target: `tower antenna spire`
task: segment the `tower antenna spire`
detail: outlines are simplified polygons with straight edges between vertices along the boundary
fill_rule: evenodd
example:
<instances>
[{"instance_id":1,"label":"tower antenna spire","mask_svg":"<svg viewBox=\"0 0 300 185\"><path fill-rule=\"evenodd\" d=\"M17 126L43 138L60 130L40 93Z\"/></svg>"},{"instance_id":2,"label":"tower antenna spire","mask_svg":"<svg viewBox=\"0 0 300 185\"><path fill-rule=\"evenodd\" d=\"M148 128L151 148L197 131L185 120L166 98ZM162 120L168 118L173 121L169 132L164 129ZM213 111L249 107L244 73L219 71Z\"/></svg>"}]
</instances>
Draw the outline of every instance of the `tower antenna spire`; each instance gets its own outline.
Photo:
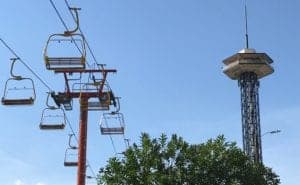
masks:
<instances>
[{"instance_id":1,"label":"tower antenna spire","mask_svg":"<svg viewBox=\"0 0 300 185\"><path fill-rule=\"evenodd\" d=\"M245 0L244 10L245 24L245 30L246 34L245 32L246 42L246 48L248 49L249 48L248 35L248 21L247 6L247 0Z\"/></svg>"}]
</instances>

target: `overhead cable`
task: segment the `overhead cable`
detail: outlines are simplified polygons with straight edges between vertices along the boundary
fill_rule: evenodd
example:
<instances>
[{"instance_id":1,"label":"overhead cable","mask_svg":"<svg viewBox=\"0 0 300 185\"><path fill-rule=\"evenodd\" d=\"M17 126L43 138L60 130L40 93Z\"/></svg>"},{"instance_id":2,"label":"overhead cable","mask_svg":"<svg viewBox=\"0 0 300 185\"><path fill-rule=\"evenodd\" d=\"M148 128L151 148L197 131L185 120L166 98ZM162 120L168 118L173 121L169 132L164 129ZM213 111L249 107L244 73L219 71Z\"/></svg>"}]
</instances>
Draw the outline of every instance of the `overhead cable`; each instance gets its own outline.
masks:
<instances>
[{"instance_id":1,"label":"overhead cable","mask_svg":"<svg viewBox=\"0 0 300 185\"><path fill-rule=\"evenodd\" d=\"M69 32L68 26L67 25L62 17L55 4L52 0L49 0L52 6L60 20L67 32ZM71 36L71 38L76 47L81 54L83 54L80 48L74 38ZM87 63L89 67L91 66L87 61Z\"/></svg>"},{"instance_id":2,"label":"overhead cable","mask_svg":"<svg viewBox=\"0 0 300 185\"><path fill-rule=\"evenodd\" d=\"M72 125L69 120L67 116L66 115L66 120L69 127L71 131L74 136L77 143L78 145L79 141L78 138L72 126ZM90 170L93 176L96 176L95 172L92 167L88 159L87 160L87 166Z\"/></svg>"},{"instance_id":3,"label":"overhead cable","mask_svg":"<svg viewBox=\"0 0 300 185\"><path fill-rule=\"evenodd\" d=\"M18 58L21 63L37 78L50 92L52 91L50 86L34 71L22 58L18 55L17 54L1 37L0 40L5 47L17 58Z\"/></svg>"},{"instance_id":4,"label":"overhead cable","mask_svg":"<svg viewBox=\"0 0 300 185\"><path fill-rule=\"evenodd\" d=\"M92 50L88 42L86 37L85 36L86 44L91 55L93 59L96 64L96 67L97 65L99 69L99 66L97 64L100 64L98 63L93 51ZM71 9L71 7L67 0L65 0L65 3L68 8L69 11L72 16L74 21L76 22L76 18L72 12ZM79 30L82 35L84 35L83 31L81 29L79 25Z\"/></svg>"},{"instance_id":5,"label":"overhead cable","mask_svg":"<svg viewBox=\"0 0 300 185\"><path fill-rule=\"evenodd\" d=\"M86 44L91 55L94 61L94 62L98 68L99 69L101 69L101 66L99 66L96 58L93 51L90 46L82 30L78 24L79 28L79 30L81 34L82 34L86 41ZM52 0L49 0L51 4L59 18L61 22L67 31L68 31L68 28L60 13L56 7L56 6ZM65 0L65 3L69 11L72 16L74 21L76 22L76 19L73 13L72 13L70 5L67 0ZM114 153L118 153L117 152L115 145L115 144L111 135L109 135L112 145L114 152ZM77 42L74 42L78 49L80 50L77 44L75 43ZM89 66L91 66L90 64Z\"/></svg>"},{"instance_id":6,"label":"overhead cable","mask_svg":"<svg viewBox=\"0 0 300 185\"><path fill-rule=\"evenodd\" d=\"M86 41L86 44L91 55L93 59L95 64L98 68L99 69L104 69L103 66L104 65L99 65L99 64L94 54L94 53L89 44L86 37L85 36L85 35L79 25L79 30L80 32L84 37ZM76 22L76 18L72 12L71 9L71 7L68 1L66 0L64 0L67 7L70 13L71 14L74 21L75 22ZM111 135L109 135L113 148L114 152L117 153L117 152L113 139ZM125 140L124 133L123 135L123 136ZM108 82L107 83L108 85Z\"/></svg>"}]
</instances>

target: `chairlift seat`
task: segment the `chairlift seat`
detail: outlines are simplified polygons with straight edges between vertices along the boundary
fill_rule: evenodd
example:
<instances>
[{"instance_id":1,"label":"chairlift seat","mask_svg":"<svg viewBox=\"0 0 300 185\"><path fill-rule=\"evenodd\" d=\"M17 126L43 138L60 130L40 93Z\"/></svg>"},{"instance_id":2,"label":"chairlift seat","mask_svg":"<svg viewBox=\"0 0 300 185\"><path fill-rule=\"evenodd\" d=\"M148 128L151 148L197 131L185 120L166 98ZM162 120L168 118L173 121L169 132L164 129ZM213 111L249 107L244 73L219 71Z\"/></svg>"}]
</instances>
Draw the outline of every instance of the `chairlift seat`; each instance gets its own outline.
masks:
<instances>
[{"instance_id":1,"label":"chairlift seat","mask_svg":"<svg viewBox=\"0 0 300 185\"><path fill-rule=\"evenodd\" d=\"M124 127L114 127L106 128L102 127L101 130L101 134L104 135L115 135L124 134L124 129L125 131Z\"/></svg>"},{"instance_id":2,"label":"chairlift seat","mask_svg":"<svg viewBox=\"0 0 300 185\"><path fill-rule=\"evenodd\" d=\"M88 103L88 110L93 111L102 111L109 110L109 104L98 102L100 101L91 101L89 102Z\"/></svg>"},{"instance_id":3,"label":"chairlift seat","mask_svg":"<svg viewBox=\"0 0 300 185\"><path fill-rule=\"evenodd\" d=\"M119 112L112 112L110 113L104 113L101 119L100 126L100 131L102 135L119 135L124 134L125 127L123 114ZM109 126L112 124L113 124L113 126Z\"/></svg>"},{"instance_id":4,"label":"chairlift seat","mask_svg":"<svg viewBox=\"0 0 300 185\"><path fill-rule=\"evenodd\" d=\"M34 101L35 100L31 97L27 99L7 99L3 97L1 101L3 105L33 105Z\"/></svg>"},{"instance_id":5,"label":"chairlift seat","mask_svg":"<svg viewBox=\"0 0 300 185\"><path fill-rule=\"evenodd\" d=\"M70 34L53 34L49 36L48 40L44 49L44 59L46 66L47 70L52 70L73 69L85 69L86 55L86 43L83 35L81 34L70 32ZM51 48L50 50L52 50L49 55L48 53L49 53L48 49L49 45L51 45L56 41L69 41L73 42L74 41L77 48L80 52L80 55L70 56L56 56L60 54L59 53L55 53ZM63 48L56 48L57 51L67 49L62 47ZM81 42L78 46L75 41Z\"/></svg>"},{"instance_id":6,"label":"chairlift seat","mask_svg":"<svg viewBox=\"0 0 300 185\"><path fill-rule=\"evenodd\" d=\"M71 167L78 166L78 162L76 158L76 160L70 156L75 156L75 154L70 153L70 151L75 150L77 150L77 147L74 147L70 145L70 138L69 141L69 148L67 148L65 152L64 165L66 167Z\"/></svg>"},{"instance_id":7,"label":"chairlift seat","mask_svg":"<svg viewBox=\"0 0 300 185\"><path fill-rule=\"evenodd\" d=\"M46 104L48 107L43 110L39 126L41 130L60 130L65 128L66 122L66 118L64 110L62 108L58 108L53 106L51 106L48 104L49 96L48 94L47 102Z\"/></svg>"},{"instance_id":8,"label":"chairlift seat","mask_svg":"<svg viewBox=\"0 0 300 185\"><path fill-rule=\"evenodd\" d=\"M85 69L85 57L45 57L46 68L49 70L73 69Z\"/></svg>"},{"instance_id":9,"label":"chairlift seat","mask_svg":"<svg viewBox=\"0 0 300 185\"><path fill-rule=\"evenodd\" d=\"M66 167L73 167L78 166L78 162L66 162L65 160L64 165Z\"/></svg>"},{"instance_id":10,"label":"chairlift seat","mask_svg":"<svg viewBox=\"0 0 300 185\"><path fill-rule=\"evenodd\" d=\"M17 76L12 73L13 67L14 62L12 65L11 74L12 77L7 80L5 84L4 94L1 100L2 104L5 105L33 105L36 97L34 83L32 79L30 78L24 78L20 76ZM24 81L30 82L30 85L22 86L22 88L12 87L11 88L12 84L10 83L14 82L14 81L19 83L20 82L26 82ZM10 93L19 91L21 92L26 90L28 90L32 91L30 94L26 95L23 94L25 93L18 93L18 96L12 97L13 96L9 95Z\"/></svg>"},{"instance_id":11,"label":"chairlift seat","mask_svg":"<svg viewBox=\"0 0 300 185\"><path fill-rule=\"evenodd\" d=\"M40 124L39 126L41 130L61 130L65 128L65 124L64 123L58 124L42 123L44 124Z\"/></svg>"},{"instance_id":12,"label":"chairlift seat","mask_svg":"<svg viewBox=\"0 0 300 185\"><path fill-rule=\"evenodd\" d=\"M93 111L106 111L110 109L111 101L111 91L106 91L108 92L103 92L103 95L95 100L96 99L89 100L88 103L88 110Z\"/></svg>"}]
</instances>

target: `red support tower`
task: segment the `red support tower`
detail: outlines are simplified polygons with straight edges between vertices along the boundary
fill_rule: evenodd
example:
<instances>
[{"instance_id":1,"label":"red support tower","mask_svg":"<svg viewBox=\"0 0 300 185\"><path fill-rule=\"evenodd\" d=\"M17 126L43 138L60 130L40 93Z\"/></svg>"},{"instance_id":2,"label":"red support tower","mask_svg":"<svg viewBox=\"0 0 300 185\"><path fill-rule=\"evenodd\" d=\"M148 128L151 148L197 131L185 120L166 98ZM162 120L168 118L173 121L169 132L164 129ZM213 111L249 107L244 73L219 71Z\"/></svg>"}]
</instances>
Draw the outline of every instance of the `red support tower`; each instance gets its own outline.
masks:
<instances>
[{"instance_id":1,"label":"red support tower","mask_svg":"<svg viewBox=\"0 0 300 185\"><path fill-rule=\"evenodd\" d=\"M104 90L106 79L108 73L113 73L118 72L114 69L102 69L98 70L84 69L66 69L62 70L55 70L55 73L61 73L64 75L65 83L65 92L52 93L52 97L58 106L63 105L67 110L71 104L72 98L79 98L80 102L80 110L79 133L78 159L77 184L78 185L85 185L86 173L86 162L87 140L88 121L89 101L90 98L98 98L101 104L101 101L106 102L105 98L109 98L109 105L113 105L113 101L114 97L112 92L107 96L108 93ZM94 84L97 88L92 92L90 88L85 88L79 90L81 91L70 89L72 80L69 78L69 74L75 75L76 73L81 75L82 74L90 74L88 75L102 74L100 80L93 79L93 83L85 83L88 84Z\"/></svg>"},{"instance_id":2,"label":"red support tower","mask_svg":"<svg viewBox=\"0 0 300 185\"><path fill-rule=\"evenodd\" d=\"M78 167L77 178L77 185L85 185L86 169L86 159L87 139L87 128L88 112L87 110L88 98L83 96L81 97L80 98L80 112L79 139Z\"/></svg>"},{"instance_id":3,"label":"red support tower","mask_svg":"<svg viewBox=\"0 0 300 185\"><path fill-rule=\"evenodd\" d=\"M53 34L49 36L44 52L44 59L47 70L52 70L56 73L62 73L65 80L65 88L64 92L51 92L51 96L59 108L62 104L65 110L72 110L72 102L73 98L79 98L80 102L79 144L78 149L78 161L67 163L67 166L78 166L78 172L77 185L85 185L86 171L86 156L87 146L88 110L109 110L111 104L116 107L117 102L111 89L106 85L106 78L108 73L115 73L116 69L104 69L103 65L100 69L86 69L86 46L87 44L84 36L79 29L79 19L78 11L81 8L71 8L69 9L75 13L76 27L72 30L67 30L63 33ZM66 55L61 56L61 53L56 51L61 51L67 48L56 48L54 43L65 43L67 42L74 43L79 51L79 54L77 51L72 55L64 56ZM82 83L82 75L88 75L87 82ZM71 77L79 74L80 78L78 79L73 79ZM77 147L71 146L69 142L69 149L77 149ZM100 78L96 78L94 77L100 73ZM79 85L79 88L74 87L73 85ZM66 158L68 149L66 151L65 158ZM81 33L77 33L78 29ZM53 45L50 48L49 45ZM94 101L89 101L90 99ZM26 102L22 104L28 103Z\"/></svg>"}]
</instances>

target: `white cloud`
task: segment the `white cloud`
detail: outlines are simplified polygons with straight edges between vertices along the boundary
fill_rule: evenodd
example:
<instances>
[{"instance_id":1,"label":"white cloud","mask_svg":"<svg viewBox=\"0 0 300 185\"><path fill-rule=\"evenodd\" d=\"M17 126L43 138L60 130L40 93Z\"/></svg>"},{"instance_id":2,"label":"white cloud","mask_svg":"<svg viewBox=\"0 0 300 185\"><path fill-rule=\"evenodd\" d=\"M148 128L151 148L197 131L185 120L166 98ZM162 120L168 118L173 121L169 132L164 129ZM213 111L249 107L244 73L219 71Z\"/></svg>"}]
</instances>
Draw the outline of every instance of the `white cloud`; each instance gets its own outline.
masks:
<instances>
[{"instance_id":1,"label":"white cloud","mask_svg":"<svg viewBox=\"0 0 300 185\"><path fill-rule=\"evenodd\" d=\"M15 185L26 185L19 179L15 181Z\"/></svg>"},{"instance_id":2,"label":"white cloud","mask_svg":"<svg viewBox=\"0 0 300 185\"><path fill-rule=\"evenodd\" d=\"M41 182L39 182L35 184L38 185L47 185Z\"/></svg>"},{"instance_id":3,"label":"white cloud","mask_svg":"<svg viewBox=\"0 0 300 185\"><path fill-rule=\"evenodd\" d=\"M18 179L19 180L16 180L14 184L17 185L26 185L22 180ZM42 182L38 182L34 185L46 185L46 184Z\"/></svg>"}]
</instances>

